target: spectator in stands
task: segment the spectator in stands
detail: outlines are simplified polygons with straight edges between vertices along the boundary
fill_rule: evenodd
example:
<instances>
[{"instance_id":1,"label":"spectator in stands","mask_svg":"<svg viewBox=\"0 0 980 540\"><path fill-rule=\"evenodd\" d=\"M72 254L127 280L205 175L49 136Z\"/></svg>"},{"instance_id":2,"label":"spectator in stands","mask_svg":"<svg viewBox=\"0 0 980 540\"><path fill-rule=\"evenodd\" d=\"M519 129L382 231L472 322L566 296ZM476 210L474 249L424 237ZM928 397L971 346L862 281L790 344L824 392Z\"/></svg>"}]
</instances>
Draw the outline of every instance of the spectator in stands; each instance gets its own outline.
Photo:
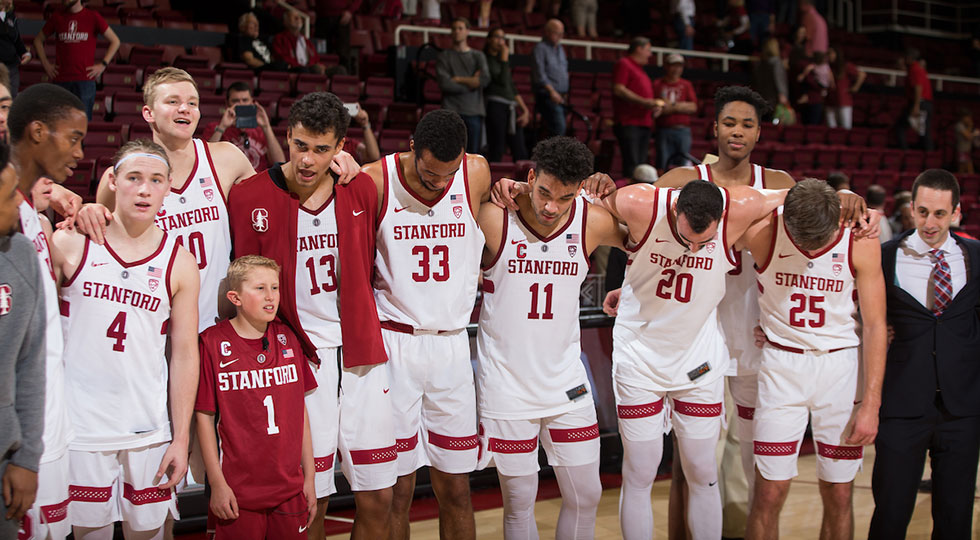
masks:
<instances>
[{"instance_id":1,"label":"spectator in stands","mask_svg":"<svg viewBox=\"0 0 980 540\"><path fill-rule=\"evenodd\" d=\"M662 111L657 121L656 135L657 165L661 171L666 170L672 158L679 154L687 156L690 152L692 139L690 127L691 119L697 112L697 97L693 86L688 80L681 78L684 67L684 58L679 54L674 53L667 56L665 76L653 82L653 96L663 101ZM686 164L688 160L684 156L679 164Z\"/></svg>"},{"instance_id":2,"label":"spectator in stands","mask_svg":"<svg viewBox=\"0 0 980 540\"><path fill-rule=\"evenodd\" d=\"M671 0L671 13L673 17L674 28L679 38L678 48L688 50L693 50L693 40L695 33L695 29L694 25L696 8L694 0Z\"/></svg>"},{"instance_id":3,"label":"spectator in stands","mask_svg":"<svg viewBox=\"0 0 980 540\"><path fill-rule=\"evenodd\" d=\"M894 195L895 203L895 210L893 214L889 219L889 223L894 234L899 234L915 227L911 204L912 196L911 191L900 191Z\"/></svg>"},{"instance_id":4,"label":"spectator in stands","mask_svg":"<svg viewBox=\"0 0 980 540\"><path fill-rule=\"evenodd\" d=\"M544 38L533 48L532 86L535 93L536 110L541 114L547 136L564 135L566 127L565 96L569 89L568 59L560 42L564 33L564 24L559 19L550 19L544 27Z\"/></svg>"},{"instance_id":5,"label":"spectator in stands","mask_svg":"<svg viewBox=\"0 0 980 540\"><path fill-rule=\"evenodd\" d=\"M7 143L8 139L8 135L7 120L13 99L9 76L5 65L0 64L0 142Z\"/></svg>"},{"instance_id":6,"label":"spectator in stands","mask_svg":"<svg viewBox=\"0 0 980 540\"><path fill-rule=\"evenodd\" d=\"M247 156L254 169L262 171L266 170L276 163L285 162L284 151L272 130L269 118L263 106L253 99L252 91L247 83L239 81L230 85L226 91L226 107L220 121L212 122L205 126L203 138L212 142L224 141L234 143ZM249 128L240 128L236 126L236 114L235 107L240 105L254 105L256 109L256 119L259 127Z\"/></svg>"},{"instance_id":7,"label":"spectator in stands","mask_svg":"<svg viewBox=\"0 0 980 540\"><path fill-rule=\"evenodd\" d=\"M44 70L53 83L65 88L80 98L85 105L88 119L91 120L96 92L96 81L113 59L120 46L120 40L101 15L96 11L83 7L81 0L64 0L64 9L51 13L40 32L34 37L33 46ZM96 50L96 39L100 33L108 40L109 44L104 57L93 63ZM56 42L55 64L51 63L44 51L44 42L47 36L53 36Z\"/></svg>"},{"instance_id":8,"label":"spectator in stands","mask_svg":"<svg viewBox=\"0 0 980 540\"><path fill-rule=\"evenodd\" d=\"M436 66L438 80L442 93L442 106L459 114L467 125L467 153L480 153L483 126L483 122L486 112L483 96L483 89L490 83L490 72L483 52L469 47L468 42L470 23L466 18L456 18L452 24L452 34L453 47L439 53Z\"/></svg>"},{"instance_id":9,"label":"spectator in stands","mask_svg":"<svg viewBox=\"0 0 980 540\"><path fill-rule=\"evenodd\" d=\"M958 170L959 173L974 174L974 166L972 154L972 150L980 144L980 130L975 128L971 111L962 107L959 111L959 121L955 124L956 142L956 150Z\"/></svg>"},{"instance_id":10,"label":"spectator in stands","mask_svg":"<svg viewBox=\"0 0 980 540\"><path fill-rule=\"evenodd\" d=\"M778 38L770 37L763 44L760 59L754 67L753 76L753 87L763 96L773 109L780 104L789 108L789 90L786 71L783 61L780 55L780 46Z\"/></svg>"},{"instance_id":11,"label":"spectator in stands","mask_svg":"<svg viewBox=\"0 0 980 540\"><path fill-rule=\"evenodd\" d=\"M833 171L827 177L827 182L835 191L850 190L849 177L844 173L840 171Z\"/></svg>"},{"instance_id":12,"label":"spectator in stands","mask_svg":"<svg viewBox=\"0 0 980 540\"><path fill-rule=\"evenodd\" d=\"M799 6L801 23L806 29L807 40L806 47L806 52L808 56L812 56L816 52L826 53L829 46L829 41L827 25L826 21L813 4L813 0L799 0Z\"/></svg>"},{"instance_id":13,"label":"spectator in stands","mask_svg":"<svg viewBox=\"0 0 980 540\"><path fill-rule=\"evenodd\" d=\"M823 107L827 96L834 86L833 74L826 60L825 54L821 52L815 52L811 62L807 63L797 76L797 81L800 86L801 95L798 101L800 115L803 123L809 125L820 125L823 121Z\"/></svg>"},{"instance_id":14,"label":"spectator in stands","mask_svg":"<svg viewBox=\"0 0 980 540\"><path fill-rule=\"evenodd\" d=\"M490 84L485 88L486 104L486 127L488 147L487 159L491 162L501 162L506 147L510 147L512 162L528 158L523 134L524 128L530 121L530 112L514 85L509 60L510 53L503 29L495 26L489 33L484 50L490 77Z\"/></svg>"},{"instance_id":15,"label":"spectator in stands","mask_svg":"<svg viewBox=\"0 0 980 540\"><path fill-rule=\"evenodd\" d=\"M477 21L477 28L488 28L490 24L490 19L493 0L479 0L479 11Z\"/></svg>"},{"instance_id":16,"label":"spectator in stands","mask_svg":"<svg viewBox=\"0 0 980 540\"><path fill-rule=\"evenodd\" d=\"M327 52L338 54L341 64L350 73L357 73L357 66L351 54L350 45L351 26L354 14L360 7L362 0L315 0L316 25L315 36L327 40ZM423 2L423 10L425 10L425 2Z\"/></svg>"},{"instance_id":17,"label":"spectator in stands","mask_svg":"<svg viewBox=\"0 0 980 540\"><path fill-rule=\"evenodd\" d=\"M658 103L654 98L653 84L644 69L652 54L650 40L644 37L635 37L631 41L626 55L617 62L613 74L613 88L614 130L621 151L623 172L631 174L638 165L648 163L649 144L652 132L653 118L662 112L662 101Z\"/></svg>"},{"instance_id":18,"label":"spectator in stands","mask_svg":"<svg viewBox=\"0 0 980 540\"><path fill-rule=\"evenodd\" d=\"M747 9L750 21L750 35L755 44L763 44L768 37L774 33L776 3L772 0L748 0L747 5Z\"/></svg>"},{"instance_id":19,"label":"spectator in stands","mask_svg":"<svg viewBox=\"0 0 980 540\"><path fill-rule=\"evenodd\" d=\"M551 17L557 17L561 7L561 0L543 0L541 4L541 11L545 14ZM525 5L525 13L532 13L535 9L537 3L536 0L526 0Z\"/></svg>"},{"instance_id":20,"label":"spectator in stands","mask_svg":"<svg viewBox=\"0 0 980 540\"><path fill-rule=\"evenodd\" d=\"M326 68L324 64L318 62L318 57L315 46L312 41L303 34L303 20L302 15L298 10L286 9L283 15L284 30L274 36L272 46L275 56L285 62L288 66L290 71L308 73L325 74Z\"/></svg>"},{"instance_id":21,"label":"spectator in stands","mask_svg":"<svg viewBox=\"0 0 980 540\"><path fill-rule=\"evenodd\" d=\"M343 150L354 156L358 163L370 163L380 159L381 155L377 139L372 129L368 113L357 103L358 112L352 117L352 125L360 128L363 134L359 140L350 129L345 139L345 144Z\"/></svg>"},{"instance_id":22,"label":"spectator in stands","mask_svg":"<svg viewBox=\"0 0 980 540\"><path fill-rule=\"evenodd\" d=\"M258 18L251 12L246 12L241 15L238 22L238 26L240 34L238 41L238 52L240 60L257 72L262 70L285 71L288 67L286 63L274 57L272 53L271 40L266 36L261 35Z\"/></svg>"},{"instance_id":23,"label":"spectator in stands","mask_svg":"<svg viewBox=\"0 0 980 540\"><path fill-rule=\"evenodd\" d=\"M923 149L930 152L933 148L932 137L933 94L930 80L925 69L920 63L921 59L918 49L910 48L906 51L904 60L907 72L906 79L906 95L907 103L896 124L896 136L900 149L908 149L907 134L907 128L914 127L920 135Z\"/></svg>"},{"instance_id":24,"label":"spectator in stands","mask_svg":"<svg viewBox=\"0 0 980 540\"><path fill-rule=\"evenodd\" d=\"M885 204L887 196L885 188L876 184L869 186L865 197L868 208L880 212L884 218L885 210ZM889 220L883 218L880 223L880 234L879 239L880 243L884 243L890 240L894 235Z\"/></svg>"},{"instance_id":25,"label":"spectator in stands","mask_svg":"<svg viewBox=\"0 0 980 540\"><path fill-rule=\"evenodd\" d=\"M748 54L752 52L753 46L750 30L751 25L749 16L745 6L745 0L728 0L728 8L726 16L718 21L718 26L722 29L724 41L730 53L737 54Z\"/></svg>"},{"instance_id":26,"label":"spectator in stands","mask_svg":"<svg viewBox=\"0 0 980 540\"><path fill-rule=\"evenodd\" d=\"M596 21L598 6L598 0L572 0L571 5L571 12L572 20L576 30L576 35L580 37L587 36L594 39L598 37L596 26Z\"/></svg>"},{"instance_id":27,"label":"spectator in stands","mask_svg":"<svg viewBox=\"0 0 980 540\"><path fill-rule=\"evenodd\" d=\"M834 87L828 94L826 101L826 119L828 127L833 128L840 127L848 130L852 128L853 108L853 95L859 91L866 77L866 73L845 59L843 55L834 48L828 48L827 59L833 73Z\"/></svg>"},{"instance_id":28,"label":"spectator in stands","mask_svg":"<svg viewBox=\"0 0 980 540\"><path fill-rule=\"evenodd\" d=\"M19 86L19 65L29 62L31 58L31 54L22 40L15 15L12 0L0 0L0 63L6 65L9 73L10 83L9 87L12 94L15 97Z\"/></svg>"}]
</instances>

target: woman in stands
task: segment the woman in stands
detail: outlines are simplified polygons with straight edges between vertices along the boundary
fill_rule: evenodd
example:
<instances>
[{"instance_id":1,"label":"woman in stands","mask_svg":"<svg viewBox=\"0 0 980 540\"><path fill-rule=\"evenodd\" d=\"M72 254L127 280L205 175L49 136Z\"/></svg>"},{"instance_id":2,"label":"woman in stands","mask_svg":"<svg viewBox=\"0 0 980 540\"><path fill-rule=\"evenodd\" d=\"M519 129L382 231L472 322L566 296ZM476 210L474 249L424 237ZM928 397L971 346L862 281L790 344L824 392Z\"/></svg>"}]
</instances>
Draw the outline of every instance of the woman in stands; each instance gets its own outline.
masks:
<instances>
[{"instance_id":1,"label":"woman in stands","mask_svg":"<svg viewBox=\"0 0 980 540\"><path fill-rule=\"evenodd\" d=\"M847 61L842 53L832 47L827 50L827 60L833 72L835 87L828 93L825 103L826 107L825 112L828 127L834 128L839 127L850 130L852 126L853 100L853 95L859 91L866 77L866 73Z\"/></svg>"}]
</instances>

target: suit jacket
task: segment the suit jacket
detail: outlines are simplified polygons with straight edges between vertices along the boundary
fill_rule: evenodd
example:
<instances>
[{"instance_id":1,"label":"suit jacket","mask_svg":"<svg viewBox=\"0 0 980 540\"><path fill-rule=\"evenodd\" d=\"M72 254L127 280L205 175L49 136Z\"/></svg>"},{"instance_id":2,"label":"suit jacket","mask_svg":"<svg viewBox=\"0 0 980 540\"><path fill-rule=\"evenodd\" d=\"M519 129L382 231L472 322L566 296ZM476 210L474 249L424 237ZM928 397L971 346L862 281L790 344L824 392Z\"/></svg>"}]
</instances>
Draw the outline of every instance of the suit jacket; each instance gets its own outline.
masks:
<instances>
[{"instance_id":1,"label":"suit jacket","mask_svg":"<svg viewBox=\"0 0 980 540\"><path fill-rule=\"evenodd\" d=\"M915 231L906 232L882 246L882 261L886 290L888 323L894 327L894 339L888 348L880 417L915 417L923 415L939 389L944 403L951 414L958 416L980 415L980 318L977 311L980 294L980 242L950 234L963 249L967 263L967 282L939 318L895 283L897 251L901 242Z\"/></svg>"}]
</instances>

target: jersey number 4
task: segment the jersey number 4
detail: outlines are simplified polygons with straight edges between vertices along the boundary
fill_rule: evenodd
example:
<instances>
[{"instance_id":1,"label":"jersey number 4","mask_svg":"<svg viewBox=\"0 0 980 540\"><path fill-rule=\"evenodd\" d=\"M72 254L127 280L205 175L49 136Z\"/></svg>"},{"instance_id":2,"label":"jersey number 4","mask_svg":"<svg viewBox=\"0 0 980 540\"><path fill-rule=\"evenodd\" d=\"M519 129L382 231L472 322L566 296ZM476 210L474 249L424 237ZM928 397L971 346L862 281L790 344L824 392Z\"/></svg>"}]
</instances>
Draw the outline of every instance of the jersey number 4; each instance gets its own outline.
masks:
<instances>
[{"instance_id":1,"label":"jersey number 4","mask_svg":"<svg viewBox=\"0 0 980 540\"><path fill-rule=\"evenodd\" d=\"M421 245L412 247L412 255L419 257L419 271L412 274L412 278L417 282L427 282L430 278L438 282L443 282L448 280L450 276L449 261L449 247L445 245L438 245L430 247ZM430 269L431 266L435 266L435 269Z\"/></svg>"},{"instance_id":2,"label":"jersey number 4","mask_svg":"<svg viewBox=\"0 0 980 540\"><path fill-rule=\"evenodd\" d=\"M112 346L113 351L120 352L125 352L125 344L124 342L127 336L126 329L126 312L119 312L107 329L106 336L115 342Z\"/></svg>"},{"instance_id":3,"label":"jersey number 4","mask_svg":"<svg viewBox=\"0 0 980 540\"><path fill-rule=\"evenodd\" d=\"M798 304L790 309L790 323L792 327L803 328L807 326L811 328L818 328L824 326L825 320L825 310L818 305L825 300L824 296L808 296L801 293L791 294L790 301ZM800 316L808 311L815 316L815 319L804 319Z\"/></svg>"}]
</instances>

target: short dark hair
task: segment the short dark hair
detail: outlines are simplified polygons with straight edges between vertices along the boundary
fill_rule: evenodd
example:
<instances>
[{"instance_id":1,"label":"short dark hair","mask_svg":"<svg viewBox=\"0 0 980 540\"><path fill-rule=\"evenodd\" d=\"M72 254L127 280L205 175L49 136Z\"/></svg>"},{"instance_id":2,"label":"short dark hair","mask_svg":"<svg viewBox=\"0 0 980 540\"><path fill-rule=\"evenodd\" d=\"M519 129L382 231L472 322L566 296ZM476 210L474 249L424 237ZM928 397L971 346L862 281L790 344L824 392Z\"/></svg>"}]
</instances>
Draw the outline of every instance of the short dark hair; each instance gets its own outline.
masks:
<instances>
[{"instance_id":1,"label":"short dark hair","mask_svg":"<svg viewBox=\"0 0 980 540\"><path fill-rule=\"evenodd\" d=\"M229 99L232 92L240 92L245 91L249 92L250 96L254 97L254 93L250 85L243 81L236 81L228 86L226 90L225 95L226 101Z\"/></svg>"},{"instance_id":2,"label":"short dark hair","mask_svg":"<svg viewBox=\"0 0 980 540\"><path fill-rule=\"evenodd\" d=\"M905 52L905 58L915 61L921 60L921 54L918 48L912 47L908 47Z\"/></svg>"},{"instance_id":3,"label":"short dark hair","mask_svg":"<svg viewBox=\"0 0 980 540\"><path fill-rule=\"evenodd\" d=\"M729 103L739 101L747 103L752 106L755 110L758 120L761 120L764 116L770 112L770 105L760 94L748 87L744 86L731 85L719 88L715 94L714 102L716 110L716 120L719 118L725 106Z\"/></svg>"},{"instance_id":4,"label":"short dark hair","mask_svg":"<svg viewBox=\"0 0 980 540\"><path fill-rule=\"evenodd\" d=\"M783 214L787 230L797 245L806 250L816 250L826 245L840 228L840 200L835 190L826 182L820 179L806 178L792 187L787 194L783 206Z\"/></svg>"},{"instance_id":5,"label":"short dark hair","mask_svg":"<svg viewBox=\"0 0 980 540\"><path fill-rule=\"evenodd\" d=\"M471 28L471 24L469 20L465 17L457 17L452 20L451 24L455 24L457 22L463 22L466 28L469 29Z\"/></svg>"},{"instance_id":6,"label":"short dark hair","mask_svg":"<svg viewBox=\"0 0 980 540\"><path fill-rule=\"evenodd\" d=\"M915 180L912 187L912 200L914 201L919 187L924 187L944 191L950 191L952 195L952 207L955 209L959 204L960 194L960 190L958 182L955 176L948 171L941 169L929 169L919 174Z\"/></svg>"},{"instance_id":7,"label":"short dark hair","mask_svg":"<svg viewBox=\"0 0 980 540\"><path fill-rule=\"evenodd\" d=\"M565 186L575 186L592 174L594 167L594 156L585 144L575 138L566 136L556 136L538 142L533 149L532 159L535 163L534 168L536 174L546 173L554 177Z\"/></svg>"},{"instance_id":8,"label":"short dark hair","mask_svg":"<svg viewBox=\"0 0 980 540\"><path fill-rule=\"evenodd\" d=\"M413 137L415 154L420 157L424 150L429 150L435 159L444 163L454 161L464 149L467 138L467 128L460 115L453 111L445 109L439 109L428 112L417 124Z\"/></svg>"},{"instance_id":9,"label":"short dark hair","mask_svg":"<svg viewBox=\"0 0 980 540\"><path fill-rule=\"evenodd\" d=\"M710 182L699 180L692 180L683 187L677 199L676 210L678 216L683 214L693 231L699 234L705 231L711 223L721 220L724 210L724 199L718 186Z\"/></svg>"},{"instance_id":10,"label":"short dark hair","mask_svg":"<svg viewBox=\"0 0 980 540\"><path fill-rule=\"evenodd\" d=\"M11 143L17 144L23 136L24 131L31 122L39 121L51 127L60 120L67 118L71 110L76 110L86 113L86 108L78 97L62 87L48 83L39 83L30 86L19 93L13 102L8 115L8 126Z\"/></svg>"},{"instance_id":11,"label":"short dark hair","mask_svg":"<svg viewBox=\"0 0 980 540\"><path fill-rule=\"evenodd\" d=\"M831 187L836 191L840 189L845 184L850 184L850 180L847 175L843 172L839 171L835 171L828 174L826 182Z\"/></svg>"},{"instance_id":12,"label":"short dark hair","mask_svg":"<svg viewBox=\"0 0 980 540\"><path fill-rule=\"evenodd\" d=\"M627 54L631 54L638 49L650 44L651 43L650 39L642 36L638 36L631 39L627 52Z\"/></svg>"},{"instance_id":13,"label":"short dark hair","mask_svg":"<svg viewBox=\"0 0 980 540\"><path fill-rule=\"evenodd\" d=\"M328 132L333 132L338 142L345 137L350 121L350 116L341 100L334 94L327 92L313 92L305 95L293 104L288 115L288 125L290 129L300 123L306 129L316 134L324 134Z\"/></svg>"},{"instance_id":14,"label":"short dark hair","mask_svg":"<svg viewBox=\"0 0 980 540\"><path fill-rule=\"evenodd\" d=\"M868 187L865 198L868 206L871 207L880 207L885 203L887 196L886 189L880 185L875 184Z\"/></svg>"}]
</instances>

